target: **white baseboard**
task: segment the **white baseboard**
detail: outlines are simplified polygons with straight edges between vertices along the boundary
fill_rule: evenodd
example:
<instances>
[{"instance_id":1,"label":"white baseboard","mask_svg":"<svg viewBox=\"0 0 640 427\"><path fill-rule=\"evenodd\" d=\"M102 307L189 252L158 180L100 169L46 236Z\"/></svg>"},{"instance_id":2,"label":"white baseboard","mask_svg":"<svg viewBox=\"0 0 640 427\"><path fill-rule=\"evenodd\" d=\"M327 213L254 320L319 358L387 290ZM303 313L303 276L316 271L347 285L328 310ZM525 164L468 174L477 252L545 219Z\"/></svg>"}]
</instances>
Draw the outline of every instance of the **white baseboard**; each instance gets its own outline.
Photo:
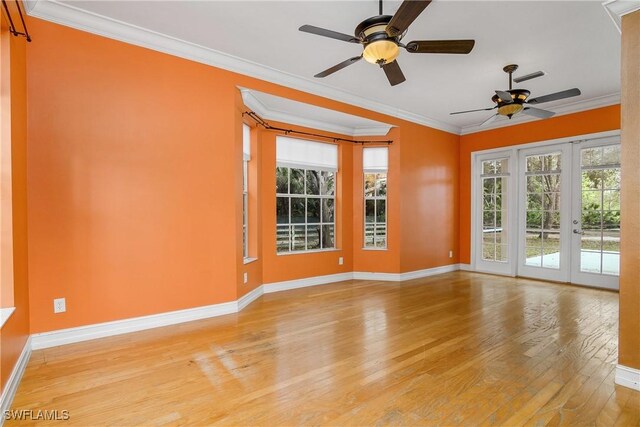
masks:
<instances>
[{"instance_id":1,"label":"white baseboard","mask_svg":"<svg viewBox=\"0 0 640 427\"><path fill-rule=\"evenodd\" d=\"M139 331L222 315L238 312L238 305L237 301L223 303L163 313L89 325L41 333L32 334L32 349L35 350L73 343L116 335Z\"/></svg>"},{"instance_id":2,"label":"white baseboard","mask_svg":"<svg viewBox=\"0 0 640 427\"><path fill-rule=\"evenodd\" d=\"M249 292L239 299L237 301L237 311L241 311L251 303L263 295L263 285L257 287L253 290Z\"/></svg>"},{"instance_id":3,"label":"white baseboard","mask_svg":"<svg viewBox=\"0 0 640 427\"><path fill-rule=\"evenodd\" d=\"M633 389L640 392L640 370L628 367L618 364L616 367L615 379L615 383L619 385Z\"/></svg>"},{"instance_id":4,"label":"white baseboard","mask_svg":"<svg viewBox=\"0 0 640 427\"><path fill-rule=\"evenodd\" d=\"M475 271L472 266L473 265L469 264L460 263L459 266L459 270L464 271Z\"/></svg>"},{"instance_id":5,"label":"white baseboard","mask_svg":"<svg viewBox=\"0 0 640 427\"><path fill-rule=\"evenodd\" d=\"M10 409L16 392L31 355L31 337L28 337L20 355L17 360L4 388L3 388L1 397L0 398L0 426L3 424L5 411Z\"/></svg>"},{"instance_id":6,"label":"white baseboard","mask_svg":"<svg viewBox=\"0 0 640 427\"><path fill-rule=\"evenodd\" d=\"M426 269L409 272L401 273L400 278L401 281L411 280L436 275L442 274L459 270L459 264L452 264L443 266Z\"/></svg>"},{"instance_id":7,"label":"white baseboard","mask_svg":"<svg viewBox=\"0 0 640 427\"><path fill-rule=\"evenodd\" d=\"M353 280L370 280L391 281L400 281L400 273L391 273L369 272L353 272Z\"/></svg>"},{"instance_id":8,"label":"white baseboard","mask_svg":"<svg viewBox=\"0 0 640 427\"><path fill-rule=\"evenodd\" d=\"M405 281L441 274L459 270L459 264L453 264L449 265L402 273L386 273L364 272L354 272L352 277L356 280L369 280L392 281Z\"/></svg>"},{"instance_id":9,"label":"white baseboard","mask_svg":"<svg viewBox=\"0 0 640 427\"><path fill-rule=\"evenodd\" d=\"M355 277L351 271L347 273L341 273L293 280L287 281L269 283L263 285L263 293L270 293L283 291L305 287L320 285L343 281L351 280Z\"/></svg>"},{"instance_id":10,"label":"white baseboard","mask_svg":"<svg viewBox=\"0 0 640 427\"><path fill-rule=\"evenodd\" d=\"M34 334L31 337L31 349L35 350L117 335L219 316L239 312L262 295L266 293L270 293L355 279L364 280L399 281L409 280L459 270L458 263L445 266L403 273L374 273L348 272L273 283L261 285L237 300L218 304L144 316L107 322Z\"/></svg>"}]
</instances>

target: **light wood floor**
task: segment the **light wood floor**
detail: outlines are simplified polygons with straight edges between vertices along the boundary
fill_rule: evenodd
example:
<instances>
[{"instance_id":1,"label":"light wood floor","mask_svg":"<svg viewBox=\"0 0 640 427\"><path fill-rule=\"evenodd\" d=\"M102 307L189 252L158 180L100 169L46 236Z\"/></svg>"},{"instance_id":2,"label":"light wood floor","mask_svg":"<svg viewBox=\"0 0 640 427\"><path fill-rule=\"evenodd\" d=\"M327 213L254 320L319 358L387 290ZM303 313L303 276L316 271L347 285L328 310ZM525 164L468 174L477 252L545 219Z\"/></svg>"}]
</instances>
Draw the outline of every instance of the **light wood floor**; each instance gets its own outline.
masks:
<instances>
[{"instance_id":1,"label":"light wood floor","mask_svg":"<svg viewBox=\"0 0 640 427\"><path fill-rule=\"evenodd\" d=\"M618 294L563 285L458 272L398 284L368 281L352 281L266 295L238 314L34 352L14 401L13 409L68 409L71 419L57 425L148 425L199 424L242 425L559 425L640 425L640 393L613 384L617 350Z\"/></svg>"}]
</instances>

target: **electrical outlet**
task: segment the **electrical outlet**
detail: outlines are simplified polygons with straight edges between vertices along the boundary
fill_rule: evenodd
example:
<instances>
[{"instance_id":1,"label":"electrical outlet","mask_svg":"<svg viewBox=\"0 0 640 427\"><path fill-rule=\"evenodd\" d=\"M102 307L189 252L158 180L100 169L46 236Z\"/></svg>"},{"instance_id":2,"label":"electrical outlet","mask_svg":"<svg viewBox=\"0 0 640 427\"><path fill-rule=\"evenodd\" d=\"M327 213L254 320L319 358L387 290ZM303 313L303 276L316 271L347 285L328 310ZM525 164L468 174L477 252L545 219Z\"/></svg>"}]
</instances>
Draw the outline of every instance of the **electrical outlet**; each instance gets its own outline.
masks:
<instances>
[{"instance_id":1,"label":"electrical outlet","mask_svg":"<svg viewBox=\"0 0 640 427\"><path fill-rule=\"evenodd\" d=\"M343 265L344 264L344 260L343 257L339 257L338 262L339 265Z\"/></svg>"},{"instance_id":2,"label":"electrical outlet","mask_svg":"<svg viewBox=\"0 0 640 427\"><path fill-rule=\"evenodd\" d=\"M248 274L246 271L243 276L244 283L245 285L248 281Z\"/></svg>"},{"instance_id":3,"label":"electrical outlet","mask_svg":"<svg viewBox=\"0 0 640 427\"><path fill-rule=\"evenodd\" d=\"M449 252L449 258L453 258L453 252L451 249Z\"/></svg>"},{"instance_id":4,"label":"electrical outlet","mask_svg":"<svg viewBox=\"0 0 640 427\"><path fill-rule=\"evenodd\" d=\"M54 313L61 313L66 312L66 302L65 298L57 298L59 299L54 299L53 303L54 307Z\"/></svg>"}]
</instances>

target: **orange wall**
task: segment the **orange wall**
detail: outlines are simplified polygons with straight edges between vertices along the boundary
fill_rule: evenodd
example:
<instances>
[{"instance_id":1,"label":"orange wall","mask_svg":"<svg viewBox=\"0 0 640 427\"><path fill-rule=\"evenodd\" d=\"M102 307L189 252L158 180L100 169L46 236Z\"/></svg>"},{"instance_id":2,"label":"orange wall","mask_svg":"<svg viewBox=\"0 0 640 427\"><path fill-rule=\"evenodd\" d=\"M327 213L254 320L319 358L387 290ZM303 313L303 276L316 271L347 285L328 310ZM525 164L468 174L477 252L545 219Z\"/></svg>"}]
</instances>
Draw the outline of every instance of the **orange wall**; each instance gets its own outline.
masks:
<instances>
[{"instance_id":1,"label":"orange wall","mask_svg":"<svg viewBox=\"0 0 640 427\"><path fill-rule=\"evenodd\" d=\"M416 125L410 125L402 128L401 166L400 170L401 202L400 213L402 246L400 256L401 272L411 271L458 263L458 176L459 136ZM453 251L453 258L449 257L449 250Z\"/></svg>"},{"instance_id":2,"label":"orange wall","mask_svg":"<svg viewBox=\"0 0 640 427\"><path fill-rule=\"evenodd\" d=\"M471 153L482 150L581 135L620 129L620 105L605 107L556 117L542 121L537 121L460 136L460 178L459 200L460 211L459 226L460 240L460 263L470 263L471 193Z\"/></svg>"},{"instance_id":3,"label":"orange wall","mask_svg":"<svg viewBox=\"0 0 640 427\"><path fill-rule=\"evenodd\" d=\"M235 300L261 284L352 271L398 272L453 263L447 253L457 240L457 214L455 189L458 172L458 137L339 102L32 18L28 20L35 40L27 53L29 95L29 233L31 328L33 333ZM242 102L237 86L249 88L394 125L389 191L389 251L373 253L362 251L362 200L361 147L340 143L337 216L338 251L278 256L275 252L275 133L257 129L252 130L252 159L250 163L250 252L259 260L245 265L242 258ZM451 189L447 203L430 211L428 222L416 218L414 196L436 197ZM53 315L52 299L66 297L67 313ZM446 249L435 249L425 235L435 228ZM407 190L402 173L422 178ZM402 252L413 258L400 266ZM427 212L427 203L418 205L421 213ZM338 266L338 256L344 256L344 266ZM243 283L243 273L248 272L248 284Z\"/></svg>"},{"instance_id":4,"label":"orange wall","mask_svg":"<svg viewBox=\"0 0 640 427\"><path fill-rule=\"evenodd\" d=\"M35 40L28 49L29 140L28 144L30 296L32 333L217 303L236 299L237 232L238 190L241 186L241 155L240 129L234 129L236 87L225 82L229 74L210 67L31 18L28 23ZM52 299L66 297L67 313L53 315Z\"/></svg>"},{"instance_id":5,"label":"orange wall","mask_svg":"<svg viewBox=\"0 0 640 427\"><path fill-rule=\"evenodd\" d=\"M29 333L29 301L27 251L27 100L25 45L25 38L10 36L7 30L5 13L2 9L1 24L2 84L2 97L10 96L11 138L12 153L13 227L13 265L14 275L13 304L16 308L13 314L2 328L0 338L1 373L0 388L4 387L23 348ZM14 2L8 2L10 9L15 16ZM9 74L5 67L9 59ZM8 80L10 88L5 85Z\"/></svg>"},{"instance_id":6,"label":"orange wall","mask_svg":"<svg viewBox=\"0 0 640 427\"><path fill-rule=\"evenodd\" d=\"M624 201L622 205L621 226L620 315L619 348L619 364L640 370L640 195L640 123L638 119L640 115L640 11L623 16L622 21L622 178L624 183L621 196Z\"/></svg>"}]
</instances>

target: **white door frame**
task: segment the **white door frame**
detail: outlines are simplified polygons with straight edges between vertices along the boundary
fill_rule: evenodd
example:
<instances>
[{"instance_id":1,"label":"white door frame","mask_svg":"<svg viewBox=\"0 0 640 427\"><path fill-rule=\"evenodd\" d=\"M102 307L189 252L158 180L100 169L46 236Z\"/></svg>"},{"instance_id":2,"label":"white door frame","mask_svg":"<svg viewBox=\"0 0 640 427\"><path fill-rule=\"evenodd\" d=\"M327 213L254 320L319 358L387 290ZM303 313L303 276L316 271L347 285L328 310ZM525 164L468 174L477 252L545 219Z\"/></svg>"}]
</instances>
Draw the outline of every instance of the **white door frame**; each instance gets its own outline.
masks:
<instances>
[{"instance_id":1,"label":"white door frame","mask_svg":"<svg viewBox=\"0 0 640 427\"><path fill-rule=\"evenodd\" d=\"M487 154L495 157L495 153L506 152L511 152L510 161L510 172L511 176L518 176L517 164L518 152L523 149L534 147L539 147L559 144L567 142L574 142L607 138L620 136L620 129L610 131L600 132L560 138L549 140L537 141L529 143L502 147L476 151L472 151L470 155L471 159L471 202L470 207L471 229L471 242L470 265L462 268L472 271L483 271L477 263L477 253L480 249L475 240L477 235L478 227L482 227L481 223L479 224L477 213L477 200L478 196L477 191L479 183L477 168L478 163L477 158ZM514 225L509 224L512 230L517 230L519 225L517 216L518 209L516 197L511 197L510 202L516 202L515 208L509 203L510 217L515 221ZM509 254L511 259L516 260L518 256L517 232L511 234L511 240L510 245L513 253ZM517 263L513 262L511 271L504 273L496 273L512 276L516 276L517 272Z\"/></svg>"}]
</instances>

